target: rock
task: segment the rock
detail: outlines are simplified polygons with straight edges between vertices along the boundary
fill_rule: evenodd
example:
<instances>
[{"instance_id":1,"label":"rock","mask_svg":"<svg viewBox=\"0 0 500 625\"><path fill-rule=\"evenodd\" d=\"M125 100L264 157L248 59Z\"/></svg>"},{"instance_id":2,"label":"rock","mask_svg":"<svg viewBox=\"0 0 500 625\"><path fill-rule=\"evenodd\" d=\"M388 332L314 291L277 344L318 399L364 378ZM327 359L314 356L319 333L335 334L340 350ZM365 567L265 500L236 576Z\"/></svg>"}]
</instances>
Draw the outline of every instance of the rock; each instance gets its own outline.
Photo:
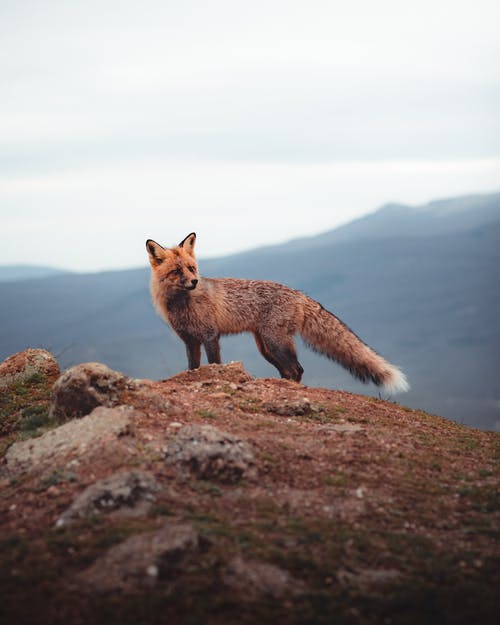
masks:
<instances>
[{"instance_id":1,"label":"rock","mask_svg":"<svg viewBox=\"0 0 500 625\"><path fill-rule=\"evenodd\" d=\"M204 382L221 384L221 382L231 383L236 385L248 382L254 379L244 370L242 362L233 362L226 364L211 364L202 366L196 369L184 371L170 378L171 381L186 383L199 382Z\"/></svg>"},{"instance_id":2,"label":"rock","mask_svg":"<svg viewBox=\"0 0 500 625\"><path fill-rule=\"evenodd\" d=\"M367 511L367 502L363 499L364 491L357 489L351 497L338 497L323 506L323 510L329 518L337 518L346 523L351 524L366 515ZM362 497L358 496L357 492L361 493Z\"/></svg>"},{"instance_id":3,"label":"rock","mask_svg":"<svg viewBox=\"0 0 500 625\"><path fill-rule=\"evenodd\" d=\"M88 516L112 512L121 516L134 516L146 513L154 498L154 493L160 488L151 473L137 470L131 471L120 471L89 486L76 498L68 509L57 520L56 527L61 527Z\"/></svg>"},{"instance_id":4,"label":"rock","mask_svg":"<svg viewBox=\"0 0 500 625\"><path fill-rule=\"evenodd\" d=\"M37 438L15 443L8 450L5 456L8 469L22 468L36 471L43 464L70 453L80 455L84 453L98 452L101 445L108 445L122 435L130 433L135 411L126 405L115 408L98 407L89 415L77 421L72 421L52 430Z\"/></svg>"},{"instance_id":5,"label":"rock","mask_svg":"<svg viewBox=\"0 0 500 625\"><path fill-rule=\"evenodd\" d=\"M246 561L237 557L230 561L223 573L222 579L225 584L240 593L245 600L254 600L263 595L279 598L296 595L303 591L304 584L292 577L290 573L274 565L256 561Z\"/></svg>"},{"instance_id":6,"label":"rock","mask_svg":"<svg viewBox=\"0 0 500 625\"><path fill-rule=\"evenodd\" d=\"M344 570L339 570L337 573L338 580L343 584L349 586L357 586L361 588L366 589L372 586L387 585L401 577L401 573L395 569L358 569L357 571L351 572Z\"/></svg>"},{"instance_id":7,"label":"rock","mask_svg":"<svg viewBox=\"0 0 500 625\"><path fill-rule=\"evenodd\" d=\"M62 421L81 417L87 415L98 406L112 407L122 403L121 396L126 390L135 390L137 385L134 381L123 374L113 370L100 363L83 363L68 369L56 382L52 391L52 402L50 410L50 417Z\"/></svg>"},{"instance_id":8,"label":"rock","mask_svg":"<svg viewBox=\"0 0 500 625\"><path fill-rule=\"evenodd\" d=\"M271 401L263 403L262 408L267 411L282 416L296 416L307 415L313 413L317 413L320 411L318 407L310 402L307 398L302 398L297 400L288 402L283 402Z\"/></svg>"},{"instance_id":9,"label":"rock","mask_svg":"<svg viewBox=\"0 0 500 625\"><path fill-rule=\"evenodd\" d=\"M162 581L171 578L184 568L189 559L199 551L201 547L199 536L190 524L168 524L159 530L140 534L132 536L122 543L110 549L101 557L97 559L91 567L79 575L79 580L100 592L106 592L118 590L130 592L136 592Z\"/></svg>"},{"instance_id":10,"label":"rock","mask_svg":"<svg viewBox=\"0 0 500 625\"><path fill-rule=\"evenodd\" d=\"M56 379L60 373L59 365L51 353L43 349L28 349L10 356L0 364L0 388L6 388L17 383L24 383L37 374L44 376L50 379Z\"/></svg>"},{"instance_id":11,"label":"rock","mask_svg":"<svg viewBox=\"0 0 500 625\"><path fill-rule=\"evenodd\" d=\"M349 435L358 432L364 431L364 429L361 425L357 424L334 424L332 425L320 426L320 430L327 432L336 432Z\"/></svg>"},{"instance_id":12,"label":"rock","mask_svg":"<svg viewBox=\"0 0 500 625\"><path fill-rule=\"evenodd\" d=\"M251 446L243 440L209 425L189 425L180 429L174 439L168 442L164 450L166 464L178 465L181 473L193 475L199 479L215 480L228 483L234 483L245 477L256 477L256 472L254 456Z\"/></svg>"}]
</instances>

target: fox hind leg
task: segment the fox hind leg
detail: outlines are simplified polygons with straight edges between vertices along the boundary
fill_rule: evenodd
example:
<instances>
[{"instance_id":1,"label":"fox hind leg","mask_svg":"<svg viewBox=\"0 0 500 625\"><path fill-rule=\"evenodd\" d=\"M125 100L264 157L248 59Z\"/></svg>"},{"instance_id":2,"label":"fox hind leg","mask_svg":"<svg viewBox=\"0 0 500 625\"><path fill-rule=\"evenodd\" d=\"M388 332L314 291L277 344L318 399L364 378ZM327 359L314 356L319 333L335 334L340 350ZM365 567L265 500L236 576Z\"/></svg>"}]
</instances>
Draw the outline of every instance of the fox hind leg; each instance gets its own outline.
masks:
<instances>
[{"instance_id":1,"label":"fox hind leg","mask_svg":"<svg viewBox=\"0 0 500 625\"><path fill-rule=\"evenodd\" d=\"M266 345L259 333L254 334L255 341L259 351L263 357L275 367L280 371L280 366L278 361L273 357L272 353L268 350Z\"/></svg>"},{"instance_id":2,"label":"fox hind leg","mask_svg":"<svg viewBox=\"0 0 500 625\"><path fill-rule=\"evenodd\" d=\"M295 381L300 382L304 370L297 359L295 345L293 340L290 336L286 341L280 342L275 339L263 336L258 333L254 333L255 340L260 353L272 364L277 368L282 378L290 379Z\"/></svg>"}]
</instances>

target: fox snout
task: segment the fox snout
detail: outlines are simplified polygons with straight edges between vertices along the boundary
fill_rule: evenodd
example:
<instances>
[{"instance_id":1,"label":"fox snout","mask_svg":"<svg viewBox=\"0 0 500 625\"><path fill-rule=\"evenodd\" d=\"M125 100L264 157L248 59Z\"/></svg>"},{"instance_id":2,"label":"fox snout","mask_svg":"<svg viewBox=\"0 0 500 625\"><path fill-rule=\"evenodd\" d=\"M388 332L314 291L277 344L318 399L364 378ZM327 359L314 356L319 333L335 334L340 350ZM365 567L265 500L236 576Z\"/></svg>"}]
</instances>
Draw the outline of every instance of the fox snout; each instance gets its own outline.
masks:
<instances>
[{"instance_id":1,"label":"fox snout","mask_svg":"<svg viewBox=\"0 0 500 625\"><path fill-rule=\"evenodd\" d=\"M196 277L192 279L183 275L181 275L174 270L162 278L161 279L162 282L165 282L174 288L178 288L182 290L194 290L196 287L199 281Z\"/></svg>"},{"instance_id":2,"label":"fox snout","mask_svg":"<svg viewBox=\"0 0 500 625\"><path fill-rule=\"evenodd\" d=\"M191 290L195 289L199 281L197 278L192 278L188 275L186 275L187 271L186 273L179 273L178 283L180 287L187 290ZM174 273L175 275L175 270Z\"/></svg>"}]
</instances>

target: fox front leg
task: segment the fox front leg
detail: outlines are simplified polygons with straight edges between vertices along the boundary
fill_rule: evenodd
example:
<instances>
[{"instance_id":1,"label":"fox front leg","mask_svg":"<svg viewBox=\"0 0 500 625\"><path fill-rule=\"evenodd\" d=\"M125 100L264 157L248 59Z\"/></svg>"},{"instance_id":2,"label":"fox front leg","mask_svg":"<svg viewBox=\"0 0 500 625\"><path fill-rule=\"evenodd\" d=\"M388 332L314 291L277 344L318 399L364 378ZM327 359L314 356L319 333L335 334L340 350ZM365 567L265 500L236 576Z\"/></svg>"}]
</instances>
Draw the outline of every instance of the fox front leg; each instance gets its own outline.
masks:
<instances>
[{"instance_id":1,"label":"fox front leg","mask_svg":"<svg viewBox=\"0 0 500 625\"><path fill-rule=\"evenodd\" d=\"M214 338L203 342L207 357L208 363L212 364L213 363L220 364L221 362L220 346L219 342L219 338L218 336Z\"/></svg>"},{"instance_id":2,"label":"fox front leg","mask_svg":"<svg viewBox=\"0 0 500 625\"><path fill-rule=\"evenodd\" d=\"M190 335L184 334L181 337L185 344L188 362L188 369L195 369L200 367L201 359L201 342L196 339Z\"/></svg>"}]
</instances>

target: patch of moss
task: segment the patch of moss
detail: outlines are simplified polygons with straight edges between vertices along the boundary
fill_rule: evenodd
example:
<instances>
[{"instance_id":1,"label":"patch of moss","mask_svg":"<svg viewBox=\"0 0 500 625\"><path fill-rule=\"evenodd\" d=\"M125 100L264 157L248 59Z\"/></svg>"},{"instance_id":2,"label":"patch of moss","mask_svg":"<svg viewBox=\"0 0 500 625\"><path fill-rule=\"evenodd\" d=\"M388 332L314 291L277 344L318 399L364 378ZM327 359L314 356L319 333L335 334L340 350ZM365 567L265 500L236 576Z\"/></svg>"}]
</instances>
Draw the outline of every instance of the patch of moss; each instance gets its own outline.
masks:
<instances>
[{"instance_id":1,"label":"patch of moss","mask_svg":"<svg viewBox=\"0 0 500 625\"><path fill-rule=\"evenodd\" d=\"M276 422L269 419L265 419L260 420L256 423L255 423L254 427L256 430L263 429L272 429L277 427L278 425Z\"/></svg>"},{"instance_id":2,"label":"patch of moss","mask_svg":"<svg viewBox=\"0 0 500 625\"><path fill-rule=\"evenodd\" d=\"M47 380L47 376L44 374L40 372L34 372L32 375L27 378L25 384L30 385L42 385L46 384Z\"/></svg>"},{"instance_id":3,"label":"patch of moss","mask_svg":"<svg viewBox=\"0 0 500 625\"><path fill-rule=\"evenodd\" d=\"M333 486L344 489L349 485L351 478L346 474L339 471L334 472L336 473L325 475L323 478L323 483L330 486Z\"/></svg>"},{"instance_id":4,"label":"patch of moss","mask_svg":"<svg viewBox=\"0 0 500 625\"><path fill-rule=\"evenodd\" d=\"M51 473L46 475L41 478L38 484L35 488L35 492L40 492L46 490L51 486L58 485L64 482L76 482L77 480L76 473L62 469L54 469Z\"/></svg>"},{"instance_id":5,"label":"patch of moss","mask_svg":"<svg viewBox=\"0 0 500 625\"><path fill-rule=\"evenodd\" d=\"M221 496L222 492L219 486L211 482L203 480L197 480L191 483L191 488L195 491L204 494L208 494L214 496Z\"/></svg>"},{"instance_id":6,"label":"patch of moss","mask_svg":"<svg viewBox=\"0 0 500 625\"><path fill-rule=\"evenodd\" d=\"M226 383L222 385L221 390L221 391L230 395L234 395L237 393L237 389L231 387L230 384Z\"/></svg>"},{"instance_id":7,"label":"patch of moss","mask_svg":"<svg viewBox=\"0 0 500 625\"><path fill-rule=\"evenodd\" d=\"M326 413L320 412L308 411L303 414L296 417L298 419L304 419L325 425L331 423L334 421L338 421L337 415Z\"/></svg>"},{"instance_id":8,"label":"patch of moss","mask_svg":"<svg viewBox=\"0 0 500 625\"><path fill-rule=\"evenodd\" d=\"M33 435L38 435L42 429L50 425L48 415L52 382L44 374L35 373L23 382L17 382L0 392L0 436L16 435L23 439Z\"/></svg>"},{"instance_id":9,"label":"patch of moss","mask_svg":"<svg viewBox=\"0 0 500 625\"><path fill-rule=\"evenodd\" d=\"M201 410L197 410L197 414L202 417L206 419L217 419L218 415L214 412L206 409L199 409Z\"/></svg>"},{"instance_id":10,"label":"patch of moss","mask_svg":"<svg viewBox=\"0 0 500 625\"><path fill-rule=\"evenodd\" d=\"M277 463L278 459L276 455L270 452L264 452L261 454L261 458L264 464L273 464Z\"/></svg>"},{"instance_id":11,"label":"patch of moss","mask_svg":"<svg viewBox=\"0 0 500 625\"><path fill-rule=\"evenodd\" d=\"M52 529L45 535L45 543L50 553L63 558L69 564L80 567L89 564L105 550L125 540L134 534L150 530L155 527L154 520L149 517L144 517L113 520L95 515L68 526Z\"/></svg>"},{"instance_id":12,"label":"patch of moss","mask_svg":"<svg viewBox=\"0 0 500 625\"><path fill-rule=\"evenodd\" d=\"M257 413L262 412L262 401L258 398L249 397L238 402L238 408L244 412L249 413Z\"/></svg>"},{"instance_id":13,"label":"patch of moss","mask_svg":"<svg viewBox=\"0 0 500 625\"><path fill-rule=\"evenodd\" d=\"M346 417L347 422L350 423L365 424L370 423L370 419L366 417L348 414Z\"/></svg>"},{"instance_id":14,"label":"patch of moss","mask_svg":"<svg viewBox=\"0 0 500 625\"><path fill-rule=\"evenodd\" d=\"M464 494L471 502L473 510L484 513L492 513L500 510L500 493L496 487L492 485L476 485L468 488L466 494Z\"/></svg>"},{"instance_id":15,"label":"patch of moss","mask_svg":"<svg viewBox=\"0 0 500 625\"><path fill-rule=\"evenodd\" d=\"M148 511L148 516L153 518L159 516L169 516L173 514L173 510L165 504L161 503L158 503L151 506Z\"/></svg>"},{"instance_id":16,"label":"patch of moss","mask_svg":"<svg viewBox=\"0 0 500 625\"><path fill-rule=\"evenodd\" d=\"M34 405L26 408L21 411L21 415L22 417L19 426L20 430L25 431L35 431L39 428L48 425L49 421L49 413L48 406L44 405Z\"/></svg>"}]
</instances>

